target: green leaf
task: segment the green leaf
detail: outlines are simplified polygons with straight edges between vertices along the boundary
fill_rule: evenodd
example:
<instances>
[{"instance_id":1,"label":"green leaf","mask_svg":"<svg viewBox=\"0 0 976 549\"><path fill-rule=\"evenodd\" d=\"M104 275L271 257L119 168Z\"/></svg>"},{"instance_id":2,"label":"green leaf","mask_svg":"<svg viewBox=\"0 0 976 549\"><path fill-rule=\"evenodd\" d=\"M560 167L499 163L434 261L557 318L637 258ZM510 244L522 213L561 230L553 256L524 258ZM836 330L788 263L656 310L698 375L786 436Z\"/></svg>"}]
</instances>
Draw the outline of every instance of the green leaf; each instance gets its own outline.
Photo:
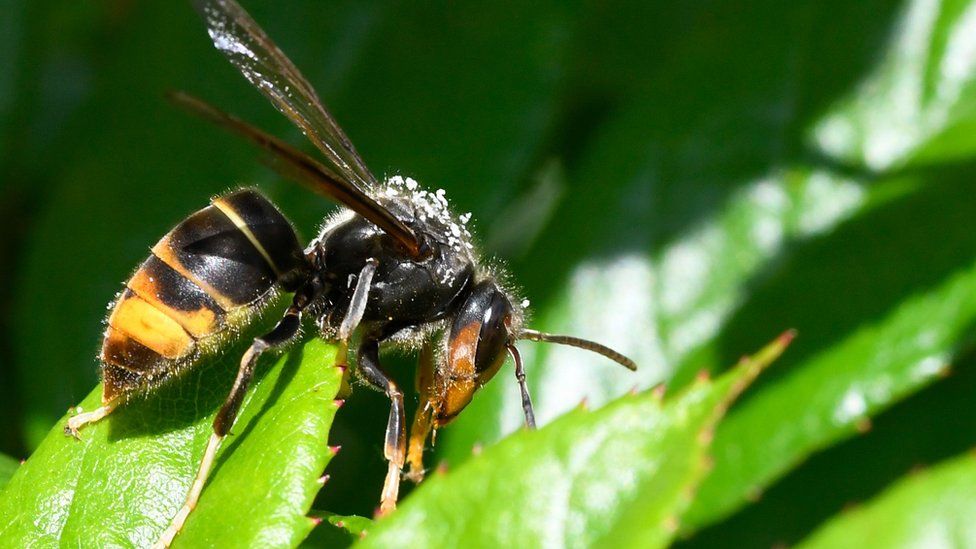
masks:
<instances>
[{"instance_id":1,"label":"green leaf","mask_svg":"<svg viewBox=\"0 0 976 549\"><path fill-rule=\"evenodd\" d=\"M903 479L872 500L833 519L798 546L805 549L858 547L898 548L971 547L976 543L976 482L976 458L971 454L966 454Z\"/></svg>"},{"instance_id":2,"label":"green leaf","mask_svg":"<svg viewBox=\"0 0 976 549\"><path fill-rule=\"evenodd\" d=\"M373 524L372 520L364 517L352 515L342 515L321 511L314 511L309 515L319 522L317 526L299 546L304 549L321 548L335 549L339 547L347 547L367 535Z\"/></svg>"},{"instance_id":3,"label":"green leaf","mask_svg":"<svg viewBox=\"0 0 976 549\"><path fill-rule=\"evenodd\" d=\"M337 515L333 514L327 517L327 521L332 525L348 532L351 536L360 537L367 535L373 524L372 520L364 517L349 515Z\"/></svg>"},{"instance_id":4,"label":"green leaf","mask_svg":"<svg viewBox=\"0 0 976 549\"><path fill-rule=\"evenodd\" d=\"M20 462L14 458L0 453L0 492L5 487L11 478L20 466Z\"/></svg>"},{"instance_id":5,"label":"green leaf","mask_svg":"<svg viewBox=\"0 0 976 549\"><path fill-rule=\"evenodd\" d=\"M738 313L734 326L724 336L735 341L768 322L794 322L801 336L774 385L766 386L729 416L715 436L716 468L703 485L688 519L692 526L702 526L731 512L813 452L867 428L869 417L942 376L955 355L966 349L976 317L976 265L969 251L976 247L976 236L966 226L976 213L976 206L968 198L972 189L966 170L933 174L906 182L913 192L887 202L836 230L830 237L803 247L754 293L751 303ZM885 242L843 251L845 242L865 242L883 233ZM925 220L906 225L904 219L919 219L920 214ZM936 218L926 214L933 211L941 212ZM931 245L935 240L942 244L935 250ZM842 298L828 298L831 291Z\"/></svg>"},{"instance_id":6,"label":"green leaf","mask_svg":"<svg viewBox=\"0 0 976 549\"><path fill-rule=\"evenodd\" d=\"M917 164L952 161L971 157L976 150L976 80L972 77L976 68L972 32L976 19L976 5L967 0L955 0L937 3L916 0L907 2L884 58L854 91L817 122L813 130L813 143L827 154L839 160L859 164L879 172L911 163Z\"/></svg>"},{"instance_id":7,"label":"green leaf","mask_svg":"<svg viewBox=\"0 0 976 549\"><path fill-rule=\"evenodd\" d=\"M576 45L588 63L579 67L577 87L587 91L594 74L623 68L620 81L650 75L648 88L618 98L615 89L600 90L615 98L580 154L564 158L570 165L563 201L538 242L513 269L535 307L534 325L547 331L568 332L604 342L634 357L641 367L636 377L586 353L544 346L526 346L527 371L542 421L556 416L584 396L599 404L638 384L646 386L673 378L677 384L686 382L702 367L718 369L737 358L734 354L757 345L762 329L749 341L718 342L718 337L738 308L749 299L751 286L797 241L823 234L855 213L863 205L865 182L815 161L796 148L804 119L850 84L874 52L870 47L885 17L876 12L868 25L838 26L833 19L860 21L877 3L824 2L699 5L675 4L638 4L593 10L582 17L591 33L580 33ZM493 442L520 424L518 397L510 379L490 384L475 400L470 411L444 432L443 454L452 464L464 459L474 444ZM621 35L621 21L650 21L663 32L649 34L643 25ZM810 30L848 31L840 41L818 35L799 42L793 38L813 34ZM812 71L830 65L824 79L794 70L799 62ZM757 42L756 27L764 28L763 39Z\"/></svg>"},{"instance_id":8,"label":"green leaf","mask_svg":"<svg viewBox=\"0 0 976 549\"><path fill-rule=\"evenodd\" d=\"M783 351L791 336L787 334L713 383L704 377L684 391L662 403L659 391L625 396L594 412L579 407L539 431L517 433L451 472L430 477L391 517L378 521L360 547L424 547L459 546L475 542L483 546L610 546L661 547L675 537L681 516L708 467L707 450L714 427L734 399Z\"/></svg>"},{"instance_id":9,"label":"green leaf","mask_svg":"<svg viewBox=\"0 0 976 549\"><path fill-rule=\"evenodd\" d=\"M147 546L156 541L182 505L210 435L212 418L232 382L241 351L237 349L140 399L129 402L100 423L83 428L81 442L63 434L65 416L53 428L34 454L19 468L0 498L0 538L12 546L57 544L79 546ZM319 478L333 454L326 442L337 404L334 400L343 375L333 365L335 348L316 339L259 368L258 377L245 398L236 426L219 451L215 467L197 506L176 541L176 546L252 545L295 546L314 526L306 515L320 486ZM98 406L101 391L99 386L80 405L85 410Z\"/></svg>"},{"instance_id":10,"label":"green leaf","mask_svg":"<svg viewBox=\"0 0 976 549\"><path fill-rule=\"evenodd\" d=\"M928 140L914 141L891 166L913 169L879 174L858 167L862 162L814 147L818 120L844 108L854 96L880 125L896 102L873 102L872 88L858 85L880 53L870 47L876 39L893 57L907 40L929 41L934 52L942 40L963 41L973 4L917 2L892 18L893 6L876 3L755 3L740 11L727 2L721 25L702 27L692 45L677 48L663 78L670 86L633 101L608 123L569 176L568 198L537 246L527 254L524 283L538 308L533 324L548 331L571 332L605 342L635 357L641 367L636 376L572 350L541 346L526 350L529 381L541 420L553 418L584 396L599 404L635 385L663 381L681 387L702 367L719 370L771 326L796 327L800 338L782 367L718 428L714 449L716 463L683 525L688 531L712 523L740 508L809 455L866 428L868 418L940 377L951 360L971 345L976 316L976 237L966 221L976 216L972 201L972 162L926 167L916 155L935 146L970 106L971 56L957 46L927 69L931 82L962 94L932 99ZM442 455L453 465L465 461L475 443L490 444L520 425L518 391L510 378L490 384L443 437ZM939 20L935 26L904 39L899 33L919 17ZM943 85L933 65L966 70ZM774 32L754 45L757 27ZM808 35L804 40L785 40L778 32ZM593 190L591 182L611 180L615 182ZM899 25L889 33L888 17ZM601 223L578 222L598 216ZM956 154L927 159L958 159Z\"/></svg>"},{"instance_id":11,"label":"green leaf","mask_svg":"<svg viewBox=\"0 0 976 549\"><path fill-rule=\"evenodd\" d=\"M973 260L976 238L965 228L976 211L969 200L975 141L958 136L959 129L971 127L976 113L976 69L969 40L976 2L929 3L917 1L906 4L881 64L847 98L821 118L810 130L811 141L836 160L888 172L858 174L856 179L872 185L859 212L823 238L793 246L768 278L752 288L749 300L731 320L719 343L728 346L771 320L786 319L804 335L783 378L731 415L716 435L716 469L704 484L688 520L693 527L709 524L731 513L813 452L867 428L871 416L934 381L946 371L950 362L972 344L971 330L976 321L976 265Z\"/></svg>"},{"instance_id":12,"label":"green leaf","mask_svg":"<svg viewBox=\"0 0 976 549\"><path fill-rule=\"evenodd\" d=\"M738 343L721 344L722 329L750 297L749 282L794 241L816 237L853 216L869 197L858 183L813 167L779 171L733 192L723 209L666 245L650 258L628 250L608 259L588 261L574 268L568 281L558 289L551 306L540 311L532 323L550 332L581 334L628 353L640 364L637 374L619 368L602 357L557 346L522 344L528 364L528 379L540 421L546 421L562 413L575 402L584 397L600 405L636 385L649 386L672 377L668 384L683 385L702 367L718 368L722 362L735 359L722 351ZM451 465L464 461L474 445L491 443L521 424L521 411L516 383L507 376L485 388L453 426L446 427L440 453ZM597 158L604 158L633 138L633 126L617 127ZM753 326L738 348L754 346L766 326ZM620 188L611 199L624 201L629 190ZM583 215L585 199L579 199L576 215ZM795 321L785 317L778 326L792 326ZM550 257L540 257L539 262L551 266ZM647 117L632 113L631 121Z\"/></svg>"}]
</instances>

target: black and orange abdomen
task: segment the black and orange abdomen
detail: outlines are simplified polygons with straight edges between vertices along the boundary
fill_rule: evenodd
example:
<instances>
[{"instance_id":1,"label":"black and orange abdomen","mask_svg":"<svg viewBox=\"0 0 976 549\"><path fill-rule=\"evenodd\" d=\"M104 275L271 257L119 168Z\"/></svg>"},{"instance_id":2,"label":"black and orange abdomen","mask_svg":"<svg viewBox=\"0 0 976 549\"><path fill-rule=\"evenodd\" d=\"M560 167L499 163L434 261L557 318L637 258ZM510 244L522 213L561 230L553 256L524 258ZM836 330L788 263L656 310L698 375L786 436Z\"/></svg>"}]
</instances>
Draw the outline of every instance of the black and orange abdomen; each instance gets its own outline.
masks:
<instances>
[{"instance_id":1,"label":"black and orange abdomen","mask_svg":"<svg viewBox=\"0 0 976 549\"><path fill-rule=\"evenodd\" d=\"M270 201L255 191L246 189L216 199L207 207L195 213L175 227L152 248L152 253L126 284L109 317L101 354L103 381L103 402L154 385L172 376L194 361L205 348L231 324L250 317L248 312L259 304L277 284L293 277L296 271L304 268L303 251L292 226Z\"/></svg>"}]
</instances>

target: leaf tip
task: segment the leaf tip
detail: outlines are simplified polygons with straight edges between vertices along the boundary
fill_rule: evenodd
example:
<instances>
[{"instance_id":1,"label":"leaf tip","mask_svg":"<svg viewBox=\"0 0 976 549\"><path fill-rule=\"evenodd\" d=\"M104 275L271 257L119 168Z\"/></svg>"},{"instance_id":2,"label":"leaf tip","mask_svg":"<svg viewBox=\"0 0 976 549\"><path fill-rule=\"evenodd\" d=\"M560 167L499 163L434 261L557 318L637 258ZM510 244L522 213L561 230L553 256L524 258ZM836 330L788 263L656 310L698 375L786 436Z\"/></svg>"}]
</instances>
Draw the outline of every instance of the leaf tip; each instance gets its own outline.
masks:
<instances>
[{"instance_id":1,"label":"leaf tip","mask_svg":"<svg viewBox=\"0 0 976 549\"><path fill-rule=\"evenodd\" d=\"M666 386L664 383L660 383L652 388L651 393L652 397L657 401L663 401L664 397L666 393Z\"/></svg>"},{"instance_id":2,"label":"leaf tip","mask_svg":"<svg viewBox=\"0 0 976 549\"><path fill-rule=\"evenodd\" d=\"M746 492L746 498L750 503L755 503L761 500L763 493L761 486L751 486Z\"/></svg>"},{"instance_id":3,"label":"leaf tip","mask_svg":"<svg viewBox=\"0 0 976 549\"><path fill-rule=\"evenodd\" d=\"M341 445L331 445L328 447L333 457L334 456L342 449Z\"/></svg>"},{"instance_id":4,"label":"leaf tip","mask_svg":"<svg viewBox=\"0 0 976 549\"><path fill-rule=\"evenodd\" d=\"M679 529L680 523L676 515L668 515L664 520L662 525L668 532L672 534L676 533Z\"/></svg>"},{"instance_id":5,"label":"leaf tip","mask_svg":"<svg viewBox=\"0 0 976 549\"><path fill-rule=\"evenodd\" d=\"M471 450L471 454L474 456L480 456L483 450L483 446L480 442L476 442L478 443L473 444Z\"/></svg>"},{"instance_id":6,"label":"leaf tip","mask_svg":"<svg viewBox=\"0 0 976 549\"><path fill-rule=\"evenodd\" d=\"M589 411L589 408L588 397L584 396L579 403L577 407L579 409L583 411Z\"/></svg>"},{"instance_id":7,"label":"leaf tip","mask_svg":"<svg viewBox=\"0 0 976 549\"><path fill-rule=\"evenodd\" d=\"M333 403L336 409L338 409L342 407L345 403L345 399L335 399L334 398Z\"/></svg>"},{"instance_id":8,"label":"leaf tip","mask_svg":"<svg viewBox=\"0 0 976 549\"><path fill-rule=\"evenodd\" d=\"M714 438L714 428L710 427L703 430L699 433L698 438L698 442L703 446L707 446L711 444Z\"/></svg>"},{"instance_id":9,"label":"leaf tip","mask_svg":"<svg viewBox=\"0 0 976 549\"><path fill-rule=\"evenodd\" d=\"M330 475L328 474L324 474L315 481L321 486L324 486L330 479Z\"/></svg>"}]
</instances>

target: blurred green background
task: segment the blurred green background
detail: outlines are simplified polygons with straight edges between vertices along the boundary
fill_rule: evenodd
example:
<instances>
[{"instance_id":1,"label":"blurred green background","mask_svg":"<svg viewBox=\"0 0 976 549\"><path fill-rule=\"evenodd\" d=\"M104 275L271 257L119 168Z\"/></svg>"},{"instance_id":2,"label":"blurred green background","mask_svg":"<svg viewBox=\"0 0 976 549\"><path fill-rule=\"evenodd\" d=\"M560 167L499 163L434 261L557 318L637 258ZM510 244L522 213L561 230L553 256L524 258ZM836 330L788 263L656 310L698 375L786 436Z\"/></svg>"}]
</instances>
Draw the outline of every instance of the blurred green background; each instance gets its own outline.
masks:
<instances>
[{"instance_id":1,"label":"blurred green background","mask_svg":"<svg viewBox=\"0 0 976 549\"><path fill-rule=\"evenodd\" d=\"M976 443L974 324L976 317L976 3L961 1L819 1L497 2L472 5L252 0L244 5L308 77L377 175L408 174L431 188L444 188L459 212L471 211L486 253L505 261L534 308L536 326L605 341L637 359L642 368L636 377L596 357L565 349L524 347L538 417L545 422L587 397L591 405L663 381L679 387L703 369L719 372L789 327L800 331L793 348L732 413L715 438L716 470L703 486L687 523L685 546L795 543L851 503L866 501L911 471L965 451ZM120 284L166 230L217 193L245 183L263 188L309 238L332 205L276 177L248 146L172 108L163 99L164 91L183 88L308 149L300 135L214 51L194 11L182 2L0 0L0 413L0 452L24 458L64 412L95 385L102 318ZM343 446L319 506L334 512L370 514L385 470L380 442L388 404L382 396L360 389L343 409L330 438ZM439 435L438 458L452 464L521 425L521 410L513 377L507 369L481 393L462 419ZM395 358L403 385L410 385L409 360Z\"/></svg>"}]
</instances>

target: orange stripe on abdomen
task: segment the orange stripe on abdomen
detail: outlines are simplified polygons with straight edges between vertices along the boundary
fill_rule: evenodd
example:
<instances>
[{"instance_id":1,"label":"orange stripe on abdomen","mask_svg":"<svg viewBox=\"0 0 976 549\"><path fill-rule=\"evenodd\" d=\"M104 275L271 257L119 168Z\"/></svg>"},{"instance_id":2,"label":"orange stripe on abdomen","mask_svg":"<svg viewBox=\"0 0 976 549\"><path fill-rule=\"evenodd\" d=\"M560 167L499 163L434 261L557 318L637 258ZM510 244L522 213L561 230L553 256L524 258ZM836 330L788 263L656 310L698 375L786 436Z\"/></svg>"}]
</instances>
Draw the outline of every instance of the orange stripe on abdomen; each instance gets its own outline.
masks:
<instances>
[{"instance_id":1,"label":"orange stripe on abdomen","mask_svg":"<svg viewBox=\"0 0 976 549\"><path fill-rule=\"evenodd\" d=\"M126 290L117 302L109 319L110 327L130 337L147 348L168 359L179 359L187 356L195 349L195 340L178 322L135 294L130 290Z\"/></svg>"},{"instance_id":2,"label":"orange stripe on abdomen","mask_svg":"<svg viewBox=\"0 0 976 549\"><path fill-rule=\"evenodd\" d=\"M196 340L217 333L224 325L225 312L216 301L207 294L205 290L152 254L127 283L128 288L145 301L177 322Z\"/></svg>"}]
</instances>

